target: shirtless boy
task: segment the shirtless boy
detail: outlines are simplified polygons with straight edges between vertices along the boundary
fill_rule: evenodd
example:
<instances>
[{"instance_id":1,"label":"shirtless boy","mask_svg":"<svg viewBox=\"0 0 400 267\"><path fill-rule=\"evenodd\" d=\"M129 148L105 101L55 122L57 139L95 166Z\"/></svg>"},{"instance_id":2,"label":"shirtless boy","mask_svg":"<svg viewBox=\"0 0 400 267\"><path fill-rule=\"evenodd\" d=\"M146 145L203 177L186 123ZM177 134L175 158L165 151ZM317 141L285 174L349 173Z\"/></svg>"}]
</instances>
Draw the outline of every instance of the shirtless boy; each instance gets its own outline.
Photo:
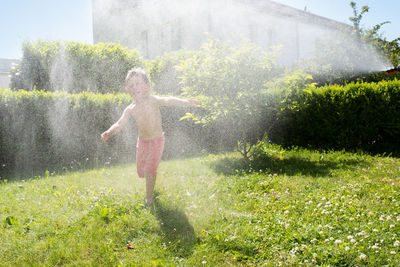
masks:
<instances>
[{"instance_id":1,"label":"shirtless boy","mask_svg":"<svg viewBox=\"0 0 400 267\"><path fill-rule=\"evenodd\" d=\"M153 194L156 178L158 165L161 159L165 140L162 128L161 114L159 108L161 106L197 106L201 103L195 99L186 100L174 97L161 97L154 95L150 95L151 84L144 70L137 68L129 70L125 80L127 93L134 98L134 102L127 107L118 121L111 126L108 130L101 134L101 139L105 144L109 137L118 133L124 127L131 116L135 119L138 130L137 150L136 159L137 170L139 177L146 178L146 204L151 205L153 201Z\"/></svg>"}]
</instances>

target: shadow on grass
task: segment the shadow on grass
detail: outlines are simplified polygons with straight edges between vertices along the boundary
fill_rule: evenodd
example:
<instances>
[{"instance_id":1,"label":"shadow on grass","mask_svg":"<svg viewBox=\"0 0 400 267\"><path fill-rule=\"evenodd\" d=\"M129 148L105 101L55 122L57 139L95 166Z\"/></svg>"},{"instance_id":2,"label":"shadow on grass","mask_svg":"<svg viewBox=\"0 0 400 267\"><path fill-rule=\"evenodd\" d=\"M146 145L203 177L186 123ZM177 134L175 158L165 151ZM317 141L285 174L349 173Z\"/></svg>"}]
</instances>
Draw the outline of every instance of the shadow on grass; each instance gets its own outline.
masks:
<instances>
[{"instance_id":1,"label":"shadow on grass","mask_svg":"<svg viewBox=\"0 0 400 267\"><path fill-rule=\"evenodd\" d=\"M167 247L175 256L180 257L185 257L190 256L193 252L193 247L196 241L194 230L187 217L183 211L175 207L170 207L159 201L154 202L154 208L153 213L160 222L163 241Z\"/></svg>"},{"instance_id":2,"label":"shadow on grass","mask_svg":"<svg viewBox=\"0 0 400 267\"><path fill-rule=\"evenodd\" d=\"M284 174L289 176L302 175L315 177L330 176L333 170L346 170L355 168L361 165L362 166L366 165L365 162L353 159L337 161L322 160L314 161L304 158L291 157L287 158L281 158L273 156L264 156L262 159L252 160L241 158L232 158L226 157L211 163L211 167L218 173L221 173L225 175L231 175L254 172L262 172L274 174Z\"/></svg>"}]
</instances>

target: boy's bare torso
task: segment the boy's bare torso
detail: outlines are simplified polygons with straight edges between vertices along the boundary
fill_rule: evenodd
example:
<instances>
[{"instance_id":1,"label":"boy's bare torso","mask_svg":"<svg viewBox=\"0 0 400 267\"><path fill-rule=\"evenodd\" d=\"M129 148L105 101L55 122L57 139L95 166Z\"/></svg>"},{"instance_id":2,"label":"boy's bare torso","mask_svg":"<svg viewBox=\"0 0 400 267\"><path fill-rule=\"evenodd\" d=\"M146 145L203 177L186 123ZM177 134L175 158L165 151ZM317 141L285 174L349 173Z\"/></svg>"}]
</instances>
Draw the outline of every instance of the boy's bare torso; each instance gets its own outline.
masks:
<instances>
[{"instance_id":1,"label":"boy's bare torso","mask_svg":"<svg viewBox=\"0 0 400 267\"><path fill-rule=\"evenodd\" d=\"M142 99L131 104L129 108L130 112L130 115L134 117L136 124L138 128L138 134L141 139L151 140L159 137L163 135L162 122L161 115L159 107L160 106L158 102L156 97L150 95L147 97Z\"/></svg>"}]
</instances>

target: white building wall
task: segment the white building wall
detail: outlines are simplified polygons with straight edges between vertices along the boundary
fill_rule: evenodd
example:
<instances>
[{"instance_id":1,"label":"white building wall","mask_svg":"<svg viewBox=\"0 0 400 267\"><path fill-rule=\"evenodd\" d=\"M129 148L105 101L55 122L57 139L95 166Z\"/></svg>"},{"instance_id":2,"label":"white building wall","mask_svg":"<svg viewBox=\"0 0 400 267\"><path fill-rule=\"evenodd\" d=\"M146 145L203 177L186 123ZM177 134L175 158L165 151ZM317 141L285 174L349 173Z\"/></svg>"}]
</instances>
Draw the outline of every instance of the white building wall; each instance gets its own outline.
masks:
<instances>
[{"instance_id":1,"label":"white building wall","mask_svg":"<svg viewBox=\"0 0 400 267\"><path fill-rule=\"evenodd\" d=\"M9 73L7 72L0 72L0 88L9 88L10 80Z\"/></svg>"},{"instance_id":2,"label":"white building wall","mask_svg":"<svg viewBox=\"0 0 400 267\"><path fill-rule=\"evenodd\" d=\"M18 64L19 62L19 60L12 59L8 59L0 58L0 88L9 88L10 82L10 76L9 78L10 73L9 73L14 64Z\"/></svg>"},{"instance_id":3,"label":"white building wall","mask_svg":"<svg viewBox=\"0 0 400 267\"><path fill-rule=\"evenodd\" d=\"M210 33L213 38L236 41L241 38L246 38L267 50L272 46L281 46L281 55L278 62L284 65L289 65L308 57L312 54L316 41L335 34L335 21L324 18L266 0L165 0L161 1L151 0L144 1L140 0L132 1L136 4L128 5L126 0L93 0L93 18L94 42L118 42L131 49L135 48L147 58L152 58L174 50L183 49L198 49L209 37L204 33Z\"/></svg>"}]
</instances>

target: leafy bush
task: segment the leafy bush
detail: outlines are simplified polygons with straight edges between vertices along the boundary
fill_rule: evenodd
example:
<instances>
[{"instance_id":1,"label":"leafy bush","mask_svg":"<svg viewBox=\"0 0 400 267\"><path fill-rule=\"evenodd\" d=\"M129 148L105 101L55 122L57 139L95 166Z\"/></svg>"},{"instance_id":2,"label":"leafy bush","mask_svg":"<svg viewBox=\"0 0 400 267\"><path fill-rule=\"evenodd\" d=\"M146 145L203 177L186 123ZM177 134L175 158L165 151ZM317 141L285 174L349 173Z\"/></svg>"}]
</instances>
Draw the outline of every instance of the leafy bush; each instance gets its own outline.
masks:
<instances>
[{"instance_id":1,"label":"leafy bush","mask_svg":"<svg viewBox=\"0 0 400 267\"><path fill-rule=\"evenodd\" d=\"M400 80L392 81L382 81L378 83L352 83L344 86L336 85L325 86L318 88L313 84L306 89L290 88L282 103L281 111L278 116L278 120L269 133L270 140L285 145L296 145L332 149L346 149L355 150L360 149L376 153L389 152L400 153L400 112L399 108L400 100Z\"/></svg>"},{"instance_id":2,"label":"leafy bush","mask_svg":"<svg viewBox=\"0 0 400 267\"><path fill-rule=\"evenodd\" d=\"M1 172L18 172L33 172L46 169L51 170L63 167L68 168L89 167L95 164L127 158L128 154L127 148L134 144L131 131L126 131L113 142L115 146L105 147L99 140L99 134L115 121L129 101L128 95L112 94L103 95L86 92L74 95L61 92L28 91L20 90L15 92L7 89L0 89L0 143L1 151L0 156Z\"/></svg>"},{"instance_id":3,"label":"leafy bush","mask_svg":"<svg viewBox=\"0 0 400 267\"><path fill-rule=\"evenodd\" d=\"M269 53L262 51L258 46L244 40L240 45L234 46L227 42L223 43L216 39L210 39L199 51L180 63L177 68L182 74L183 91L185 95L196 96L202 101L203 110L194 114L189 112L186 117L206 125L218 125L218 128L226 129L226 137L240 142L242 155L246 158L249 149L247 145L260 130L258 126L262 124L264 107L266 100L267 91L264 84L279 75L279 69L275 63L276 52Z\"/></svg>"},{"instance_id":4,"label":"leafy bush","mask_svg":"<svg viewBox=\"0 0 400 267\"><path fill-rule=\"evenodd\" d=\"M149 75L154 85L153 89L156 93L166 95L180 95L182 92L182 85L180 82L180 78L181 74L176 67L183 61L191 57L197 52L194 51L180 50L168 53L167 53L160 57L158 57L153 60L149 60L145 61L145 65L148 70Z\"/></svg>"},{"instance_id":5,"label":"leafy bush","mask_svg":"<svg viewBox=\"0 0 400 267\"><path fill-rule=\"evenodd\" d=\"M22 47L23 53L22 59L18 67L12 71L11 83L10 87L16 89L34 90L35 89L51 91L60 90L65 90L69 92L79 92L89 90L93 92L99 92L104 93L118 91L123 87L126 74L129 69L135 66L140 66L143 64L140 54L135 50L128 50L118 44L102 43L91 45L75 42L47 41L39 41L35 42L25 42Z\"/></svg>"},{"instance_id":6,"label":"leafy bush","mask_svg":"<svg viewBox=\"0 0 400 267\"><path fill-rule=\"evenodd\" d=\"M100 134L111 126L121 115L123 110L132 100L129 95L116 93L112 94L97 94L89 92L84 92L77 94L69 94L63 91L51 92L33 90L29 91L24 90L14 91L7 89L0 89L0 178L4 173L19 174L23 172L36 173L46 170L73 169L89 168L100 165L134 161L137 133L133 120L126 126L124 130L110 140L106 146L100 142ZM200 126L194 126L192 121L179 121L186 109L182 109L178 107L166 107L162 109L163 119L163 127L167 137L165 148L164 157L173 157L200 152L203 143L205 149L212 147L212 143L208 144L205 129Z\"/></svg>"}]
</instances>

